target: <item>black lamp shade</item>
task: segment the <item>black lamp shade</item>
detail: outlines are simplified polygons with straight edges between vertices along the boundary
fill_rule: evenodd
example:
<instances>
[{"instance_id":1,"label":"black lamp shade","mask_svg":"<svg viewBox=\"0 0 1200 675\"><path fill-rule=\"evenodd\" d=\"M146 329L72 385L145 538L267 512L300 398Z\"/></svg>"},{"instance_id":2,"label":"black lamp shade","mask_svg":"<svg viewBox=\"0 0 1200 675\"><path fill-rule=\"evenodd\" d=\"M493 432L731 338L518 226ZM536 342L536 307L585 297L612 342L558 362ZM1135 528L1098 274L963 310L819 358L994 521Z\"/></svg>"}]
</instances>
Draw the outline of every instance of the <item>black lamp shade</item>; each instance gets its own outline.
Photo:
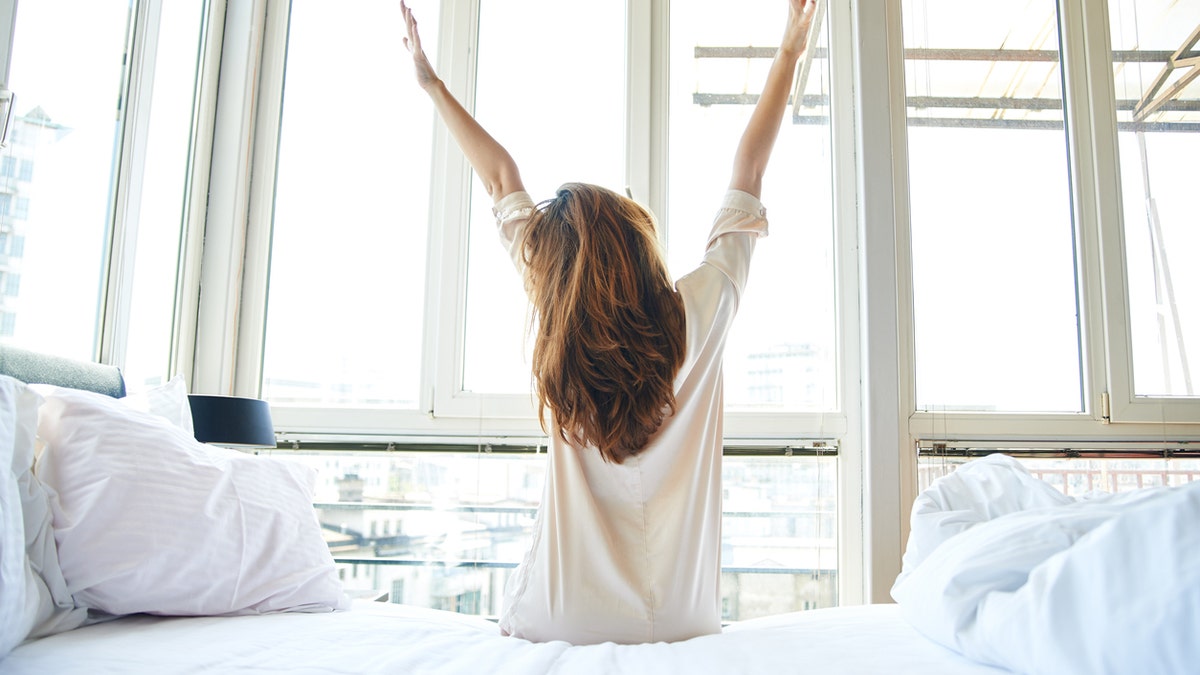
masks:
<instances>
[{"instance_id":1,"label":"black lamp shade","mask_svg":"<svg viewBox=\"0 0 1200 675\"><path fill-rule=\"evenodd\" d=\"M192 415L195 437L200 442L233 447L277 447L269 406L265 400L244 397L190 394L188 395Z\"/></svg>"}]
</instances>

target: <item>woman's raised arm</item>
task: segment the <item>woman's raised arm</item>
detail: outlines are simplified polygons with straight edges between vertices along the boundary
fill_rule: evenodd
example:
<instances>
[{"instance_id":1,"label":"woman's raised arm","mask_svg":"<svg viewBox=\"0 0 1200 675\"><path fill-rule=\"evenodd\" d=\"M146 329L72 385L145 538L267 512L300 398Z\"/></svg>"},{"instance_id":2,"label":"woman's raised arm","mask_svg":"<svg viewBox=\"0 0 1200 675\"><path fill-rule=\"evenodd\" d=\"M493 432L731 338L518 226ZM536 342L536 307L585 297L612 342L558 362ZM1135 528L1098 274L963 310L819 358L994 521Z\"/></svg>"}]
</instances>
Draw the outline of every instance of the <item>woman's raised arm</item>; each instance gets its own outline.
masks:
<instances>
[{"instance_id":1,"label":"woman's raised arm","mask_svg":"<svg viewBox=\"0 0 1200 675\"><path fill-rule=\"evenodd\" d=\"M783 38L768 74L766 83L745 130L735 154L730 187L761 197L762 181L770 155L779 131L798 60L804 51L817 0L789 0L789 13Z\"/></svg>"},{"instance_id":2,"label":"woman's raised arm","mask_svg":"<svg viewBox=\"0 0 1200 675\"><path fill-rule=\"evenodd\" d=\"M422 48L416 20L411 10L402 0L401 8L406 24L406 34L404 44L412 56L418 83L430 97L439 115L495 202L511 193L525 190L517 166L508 151L492 137L450 93L431 65Z\"/></svg>"}]
</instances>

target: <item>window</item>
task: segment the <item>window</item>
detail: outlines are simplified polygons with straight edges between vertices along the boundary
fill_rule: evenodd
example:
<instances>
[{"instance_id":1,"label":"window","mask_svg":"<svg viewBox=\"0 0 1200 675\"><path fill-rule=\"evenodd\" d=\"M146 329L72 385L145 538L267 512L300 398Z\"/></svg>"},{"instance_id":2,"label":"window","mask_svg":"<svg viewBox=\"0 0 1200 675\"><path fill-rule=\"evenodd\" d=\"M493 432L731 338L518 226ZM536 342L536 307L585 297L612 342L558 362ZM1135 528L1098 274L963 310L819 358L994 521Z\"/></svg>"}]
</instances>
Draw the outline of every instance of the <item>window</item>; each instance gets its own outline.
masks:
<instances>
[{"instance_id":1,"label":"window","mask_svg":"<svg viewBox=\"0 0 1200 675\"><path fill-rule=\"evenodd\" d=\"M238 367L257 374L261 394L280 407L279 424L309 428L363 428L469 434L486 427L538 437L530 376L529 307L519 279L497 242L491 204L408 73L407 56L394 38L402 27L391 3L364 3L348 8L296 0L286 26L286 59L275 173L257 184L275 186L257 198L271 202L269 275L261 371L251 362ZM709 226L728 180L732 153L750 112L753 95L713 105L703 96L760 88L778 39L782 10L773 2L758 0L734 29L714 6L678 7L658 34L641 24L660 4L594 5L526 0L518 4L449 0L416 8L425 46L448 87L513 154L534 200L550 197L560 183L579 179L631 194L658 214L668 242L669 264L677 277L698 265ZM729 355L729 410L777 417L730 419L730 434L757 435L780 427L778 414L809 414L803 433L827 438L843 429L838 296L834 217L828 40L824 31L803 103L779 141L766 191L775 233L758 254L753 280ZM708 58L703 49L752 42L760 46L733 58ZM353 102L353 117L302 102L316 99ZM311 143L333 128L339 143ZM549 30L567 24L590 26L588 32ZM651 63L639 55L661 49L662 60ZM796 299L781 310L774 300L782 295ZM374 81L401 81L398 87L372 87ZM670 89L658 103L647 92ZM793 181L805 182L804 196L797 196ZM513 40L526 32L539 35L538 40ZM369 35L348 29L371 25ZM543 58L550 52L579 58Z\"/></svg>"},{"instance_id":2,"label":"window","mask_svg":"<svg viewBox=\"0 0 1200 675\"><path fill-rule=\"evenodd\" d=\"M15 297L19 295L20 287L20 275L12 272L0 272L0 294L11 297Z\"/></svg>"},{"instance_id":3,"label":"window","mask_svg":"<svg viewBox=\"0 0 1200 675\"><path fill-rule=\"evenodd\" d=\"M762 196L770 221L770 236L757 243L754 264L725 352L726 410L786 412L839 410L832 166L829 103L828 39L822 31L801 107L790 110L774 149ZM684 275L699 263L717 205L728 184L734 151L765 79L779 38L782 3L760 0L740 4L735 21L726 11L727 5L717 2L688 2L671 7L670 142L667 213L669 266L676 277Z\"/></svg>"},{"instance_id":4,"label":"window","mask_svg":"<svg viewBox=\"0 0 1200 675\"><path fill-rule=\"evenodd\" d=\"M113 133L122 133L121 88L131 10L129 2L78 2L51 1L19 3L14 30L9 88L17 94L12 137L6 154L40 164L36 182L15 184L22 195L30 198L30 218L18 232L27 239L21 262L24 275L19 317L9 335L12 343L73 358L90 359L96 354L102 282L108 244L114 161ZM61 58L63 41L71 43L73 58Z\"/></svg>"},{"instance_id":5,"label":"window","mask_svg":"<svg viewBox=\"0 0 1200 675\"><path fill-rule=\"evenodd\" d=\"M552 0L487 1L480 2L479 54L475 84L475 115L513 155L534 202L551 198L560 184L572 181L594 183L622 193L625 189L626 48L622 40L611 38L625 34L625 8L622 3L565 3ZM523 287L509 259L498 243L491 199L473 178L470 186L471 206L467 279L467 302L462 381L452 383L466 392L521 394L528 400L531 364L525 339L529 316ZM561 26L588 26L587 30L561 30Z\"/></svg>"},{"instance_id":6,"label":"window","mask_svg":"<svg viewBox=\"0 0 1200 675\"><path fill-rule=\"evenodd\" d=\"M379 0L352 4L299 0L292 4L287 49L286 74L275 185L267 323L262 371L262 395L276 404L417 408L422 374L422 354L433 121L431 107L398 82L413 78L405 64L408 57L396 32L404 27L397 2ZM422 39L431 58L437 57L437 6L429 2L421 16Z\"/></svg>"},{"instance_id":7,"label":"window","mask_svg":"<svg viewBox=\"0 0 1200 675\"><path fill-rule=\"evenodd\" d=\"M895 0L881 12L853 11L853 3L830 3L808 79L782 130L764 192L773 234L762 242L727 353L725 435L775 448L836 443L837 457L727 457L730 556L721 596L727 618L887 596L882 581L898 573L905 514L923 458L903 451L929 439L973 448L982 439L1043 437L1063 449L1088 443L1198 438L1200 399L1195 218L1186 198L1198 149L1198 0L1035 0L1015 8L938 0ZM297 443L342 443L319 459L342 478L358 444L419 447L422 467L468 489L453 509L419 517L518 533L531 505L517 500L462 518L496 465L512 476L514 494L541 493L538 473L482 460L439 468L432 459L451 453L477 460L474 447L535 445L542 439L529 392L526 298L495 240L489 202L410 79L394 0L234 3L46 0L19 4L9 86L18 94L10 145L0 154L7 273L20 274L19 295L0 308L3 341L124 366L133 386L148 386L169 373L172 352L188 354L212 332L230 360L198 358L191 372L240 393L270 398L278 428ZM420 0L424 44L448 85L514 153L536 200L571 178L629 191L659 216L676 276L695 266L729 171L729 161L778 39L781 7L773 0L745 1L734 14L711 2L554 3L537 0ZM355 563L345 576L394 590L393 595L493 612L508 568L482 564L463 570ZM420 494L405 505L370 503L376 541L410 535ZM484 562L492 544L464 525L453 542L424 540L422 552ZM361 474L363 495L394 491L391 474L412 458L387 452L389 468ZM208 209L203 195L224 180L250 208ZM235 273L206 276L204 311L188 264L215 260ZM215 84L246 99L208 120ZM83 27L69 55L55 49L66 17ZM859 369L881 333L891 362ZM814 545L774 551L772 541L813 537ZM879 220L869 206L884 197L895 205ZM884 241L884 262L862 252ZM355 555L376 553L342 537ZM885 393L878 411L860 409ZM227 23L208 33L209 15ZM588 30L543 30L570 23Z\"/></svg>"},{"instance_id":8,"label":"window","mask_svg":"<svg viewBox=\"0 0 1200 675\"><path fill-rule=\"evenodd\" d=\"M1189 177L1200 147L1200 67L1195 64L1200 38L1200 3L1114 0L1109 5L1113 83L1116 97L1123 232L1133 372L1133 394L1138 397L1200 397L1200 277L1194 265L1185 262L1200 246Z\"/></svg>"},{"instance_id":9,"label":"window","mask_svg":"<svg viewBox=\"0 0 1200 675\"><path fill-rule=\"evenodd\" d=\"M354 589L392 589L391 601L462 612L495 616L500 613L505 583L529 547L545 472L545 457L533 448L489 447L448 452L408 451L283 451L285 456L317 468L316 512L336 563L356 569ZM789 455L751 456L728 454L725 459L722 594L727 619L736 620L838 604L836 457L815 448Z\"/></svg>"},{"instance_id":10,"label":"window","mask_svg":"<svg viewBox=\"0 0 1200 675\"><path fill-rule=\"evenodd\" d=\"M18 94L12 134L0 171L11 191L3 211L16 217L8 263L21 268L19 318L8 333L10 343L82 360L101 359L122 366L131 390L160 382L169 370L185 196L193 148L193 110L201 31L209 5L202 0L180 2L107 0L87 3L49 0L19 5L15 20L9 88Z\"/></svg>"},{"instance_id":11,"label":"window","mask_svg":"<svg viewBox=\"0 0 1200 675\"><path fill-rule=\"evenodd\" d=\"M197 86L200 69L201 46L207 5L203 0L162 2L160 6L149 5L145 11L156 10L155 52L145 57L154 61L153 79L142 77L139 103L146 111L144 151L131 158L141 176L130 181L129 192L134 201L127 215L123 239L132 250L131 276L118 278L127 285L121 296L128 304L128 325L124 347L116 347L123 355L123 369L131 390L154 387L170 377L172 334L174 330L181 246L190 189Z\"/></svg>"},{"instance_id":12,"label":"window","mask_svg":"<svg viewBox=\"0 0 1200 675\"><path fill-rule=\"evenodd\" d=\"M921 449L929 445L1020 452L1030 438L1042 439L1065 460L1094 448L1134 448L1171 438L1197 438L1200 398L1187 390L1194 376L1194 271L1180 271L1178 260L1196 247L1182 176L1195 153L1198 89L1195 80L1200 3L1151 0L1036 0L1018 7L925 0L902 0L899 24L881 19L903 46L864 68L890 68L903 56L904 68L885 71L904 78L902 97L889 92L868 98L906 116L905 134L889 150L908 161L896 165L865 150L858 159L892 178L896 200L898 322L902 358L894 382L898 392L905 448L918 448L901 464L900 474L925 479L933 460ZM1087 484L1110 490L1104 480L1053 473L1082 466L1073 460L1043 475L1062 486ZM904 513L922 483L911 479L893 503ZM865 296L888 292L886 274L863 291ZM1116 458L1102 452L1106 475L1114 475ZM877 394L892 376L864 385ZM1138 465L1130 470L1156 472L1159 466ZM1183 469L1178 453L1168 466Z\"/></svg>"},{"instance_id":13,"label":"window","mask_svg":"<svg viewBox=\"0 0 1200 675\"><path fill-rule=\"evenodd\" d=\"M1054 0L982 9L939 0L905 0L903 7L908 122L907 144L912 263L916 409L935 412L1056 413L1131 423L1188 423L1200 418L1200 396L1196 391L1197 313L1195 272L1177 261L1196 246L1183 169L1197 149L1200 91L1194 59L1200 52L1200 3L1134 0L1088 3L1064 13ZM1065 71L1063 40L1069 46L1071 69ZM1120 433L1141 433L1129 426Z\"/></svg>"},{"instance_id":14,"label":"window","mask_svg":"<svg viewBox=\"0 0 1200 675\"><path fill-rule=\"evenodd\" d=\"M1068 145L1063 119L1062 73L1056 0L982 6L950 0L906 0L903 5L915 334L917 408L928 410L1075 412L1083 410L1080 335Z\"/></svg>"},{"instance_id":15,"label":"window","mask_svg":"<svg viewBox=\"0 0 1200 675\"><path fill-rule=\"evenodd\" d=\"M270 259L247 257L247 265L268 268L262 353L240 352L238 370L254 374L254 391L271 401L277 430L338 479L337 498L317 504L337 560L357 567L363 588L402 588L406 602L497 613L504 581L528 546L527 531L542 491L543 457L478 456L471 447L544 443L531 394L527 298L496 234L492 204L415 84L398 37L404 26L395 4L381 1L342 6L294 0L278 41L266 27L264 79L282 83L281 113L255 129L260 141L278 133L278 148L252 197L268 222L248 223L269 232ZM733 153L774 54L786 6L763 0L740 6L736 23L718 4L617 3L443 0L415 6L425 48L448 88L514 156L534 201L549 198L563 181L586 181L631 194L660 217L673 275L682 276L699 264L711 223L729 180ZM808 447L815 438L832 448L845 430L838 248L836 244L830 33L823 29L803 98L784 122L764 192L774 231L761 245L727 363L728 436L756 441L749 456L731 456L725 603L740 618L840 602L838 456L780 456L783 446ZM404 487L420 478L458 491L438 502L431 487ZM357 454L350 450L392 443L403 452ZM513 493L492 499L493 480ZM388 557L411 562L365 563Z\"/></svg>"}]
</instances>

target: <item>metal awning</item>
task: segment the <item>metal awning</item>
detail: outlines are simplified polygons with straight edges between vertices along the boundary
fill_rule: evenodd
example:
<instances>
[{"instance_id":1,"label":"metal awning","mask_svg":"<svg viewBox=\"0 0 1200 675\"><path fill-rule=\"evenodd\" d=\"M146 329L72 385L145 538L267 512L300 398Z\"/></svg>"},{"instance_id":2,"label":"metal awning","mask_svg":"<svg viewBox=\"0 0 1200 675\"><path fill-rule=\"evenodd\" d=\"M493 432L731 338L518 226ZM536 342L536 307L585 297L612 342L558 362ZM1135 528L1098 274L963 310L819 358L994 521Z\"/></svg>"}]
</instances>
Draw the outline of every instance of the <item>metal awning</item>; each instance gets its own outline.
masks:
<instances>
[{"instance_id":1,"label":"metal awning","mask_svg":"<svg viewBox=\"0 0 1200 675\"><path fill-rule=\"evenodd\" d=\"M1019 17L1022 26L987 29L988 37L953 36L964 44L976 45L991 38L1002 44L995 48L924 46L905 49L909 126L1062 129L1060 50L1042 48L1055 41L1054 20ZM1162 15L1153 24L1160 34L1144 40L1158 48L1115 46L1112 55L1119 130L1200 133L1200 25L1173 49L1160 48L1180 32L1171 20L1184 17ZM700 77L692 103L702 106L753 105L758 99L745 74L739 77L727 68L715 76ZM792 98L794 124L828 124L828 78L803 72L797 78L804 92L798 101ZM704 72L703 63L730 59L769 60L774 56L774 47L738 47L698 46L693 49L699 72ZM828 49L814 38L810 62L813 74L828 73ZM1023 40L1030 46L1024 49L1009 46ZM939 30L939 37L950 33Z\"/></svg>"}]
</instances>

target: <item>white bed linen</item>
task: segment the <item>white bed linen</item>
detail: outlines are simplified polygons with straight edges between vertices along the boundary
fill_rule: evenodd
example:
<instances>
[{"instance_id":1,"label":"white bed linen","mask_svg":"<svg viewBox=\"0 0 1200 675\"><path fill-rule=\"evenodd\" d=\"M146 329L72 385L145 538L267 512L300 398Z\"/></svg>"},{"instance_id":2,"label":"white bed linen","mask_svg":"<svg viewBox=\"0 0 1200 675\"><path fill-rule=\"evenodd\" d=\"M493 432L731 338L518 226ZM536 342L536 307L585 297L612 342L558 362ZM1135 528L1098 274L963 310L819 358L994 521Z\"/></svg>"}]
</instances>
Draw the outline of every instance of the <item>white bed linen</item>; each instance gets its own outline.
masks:
<instances>
[{"instance_id":1,"label":"white bed linen","mask_svg":"<svg viewBox=\"0 0 1200 675\"><path fill-rule=\"evenodd\" d=\"M350 610L325 614L277 614L253 616L168 618L139 615L94 625L23 644L0 663L3 675L62 673L230 673L272 671L294 673L501 673L505 674L686 673L690 675L748 673L819 673L823 675L932 674L993 675L1004 671L972 663L920 636L902 619L895 604L825 609L741 622L728 627L725 632L676 643L571 646L562 642L536 643L499 635L496 625L483 619L440 611L358 600Z\"/></svg>"},{"instance_id":2,"label":"white bed linen","mask_svg":"<svg viewBox=\"0 0 1200 675\"><path fill-rule=\"evenodd\" d=\"M1200 672L1200 490L1200 483L1112 494L1096 493L1079 500L1057 494L1051 487L1033 478L1016 460L999 454L968 463L930 486L914 503L910 541L902 572L892 591L906 618L924 635L977 661L996 664L1024 673L1054 675L1190 674Z\"/></svg>"},{"instance_id":3,"label":"white bed linen","mask_svg":"<svg viewBox=\"0 0 1200 675\"><path fill-rule=\"evenodd\" d=\"M42 399L24 384L8 376L0 375L0 660L13 647L28 637L38 637L77 627L86 619L86 610L75 607L59 564L52 524L50 496L33 472L38 406Z\"/></svg>"}]
</instances>

